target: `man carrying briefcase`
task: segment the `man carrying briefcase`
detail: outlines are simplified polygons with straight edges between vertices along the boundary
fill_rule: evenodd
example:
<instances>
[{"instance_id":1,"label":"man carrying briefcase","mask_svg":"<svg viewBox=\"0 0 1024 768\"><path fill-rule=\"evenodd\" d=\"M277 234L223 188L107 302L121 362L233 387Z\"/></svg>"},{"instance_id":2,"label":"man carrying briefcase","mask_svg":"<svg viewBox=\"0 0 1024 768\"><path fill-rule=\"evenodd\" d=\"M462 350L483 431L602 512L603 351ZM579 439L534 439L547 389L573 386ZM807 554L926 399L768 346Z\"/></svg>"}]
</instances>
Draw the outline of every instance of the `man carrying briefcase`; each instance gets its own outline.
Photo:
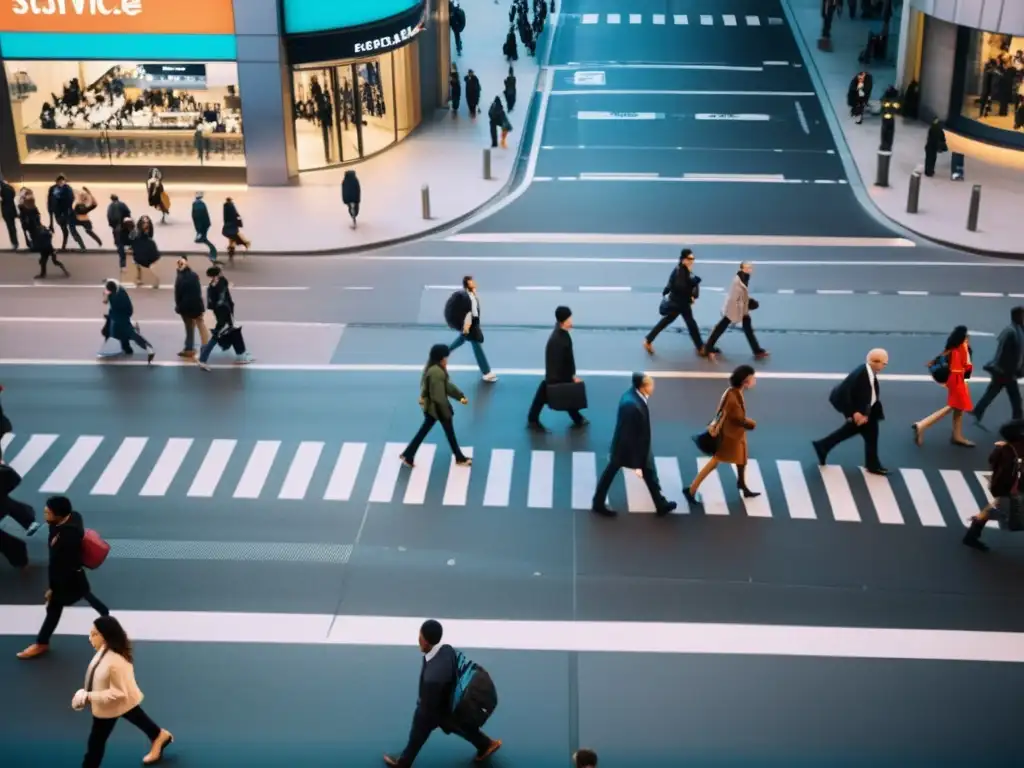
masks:
<instances>
[{"instance_id":1,"label":"man carrying briefcase","mask_svg":"<svg viewBox=\"0 0 1024 768\"><path fill-rule=\"evenodd\" d=\"M540 414L545 404L553 410L568 412L575 428L585 427L590 422L579 412L588 406L584 382L576 376L576 368L570 331L573 326L572 313L568 306L558 306L555 311L556 325L547 342L545 354L545 379L540 383L528 413L528 427L539 432L549 432L540 421Z\"/></svg>"}]
</instances>

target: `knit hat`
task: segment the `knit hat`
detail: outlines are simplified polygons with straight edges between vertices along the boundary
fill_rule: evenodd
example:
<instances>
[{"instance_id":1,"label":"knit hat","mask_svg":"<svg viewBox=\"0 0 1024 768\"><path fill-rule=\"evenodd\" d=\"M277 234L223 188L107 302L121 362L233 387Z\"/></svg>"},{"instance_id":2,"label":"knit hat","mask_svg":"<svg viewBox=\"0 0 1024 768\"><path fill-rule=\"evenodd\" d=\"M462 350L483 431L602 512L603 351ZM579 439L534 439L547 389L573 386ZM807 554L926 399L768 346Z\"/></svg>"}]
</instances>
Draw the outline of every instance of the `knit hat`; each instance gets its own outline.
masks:
<instances>
[{"instance_id":1,"label":"knit hat","mask_svg":"<svg viewBox=\"0 0 1024 768\"><path fill-rule=\"evenodd\" d=\"M437 620L429 619L422 624L420 632L423 638L429 645L434 646L440 643L443 635L443 629L441 624Z\"/></svg>"},{"instance_id":2,"label":"knit hat","mask_svg":"<svg viewBox=\"0 0 1024 768\"><path fill-rule=\"evenodd\" d=\"M555 317L557 322L561 324L567 321L572 315L571 309L567 306L558 306L555 311Z\"/></svg>"}]
</instances>

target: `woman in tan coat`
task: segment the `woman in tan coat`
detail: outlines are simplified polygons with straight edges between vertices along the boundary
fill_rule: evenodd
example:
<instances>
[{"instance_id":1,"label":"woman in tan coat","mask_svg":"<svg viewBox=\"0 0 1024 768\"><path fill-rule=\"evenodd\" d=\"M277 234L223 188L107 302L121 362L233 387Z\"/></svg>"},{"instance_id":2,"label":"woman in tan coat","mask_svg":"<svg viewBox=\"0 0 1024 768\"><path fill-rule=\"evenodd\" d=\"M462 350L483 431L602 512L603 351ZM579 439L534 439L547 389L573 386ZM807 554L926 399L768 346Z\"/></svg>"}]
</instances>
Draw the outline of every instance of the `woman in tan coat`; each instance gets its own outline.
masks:
<instances>
[{"instance_id":1,"label":"woman in tan coat","mask_svg":"<svg viewBox=\"0 0 1024 768\"><path fill-rule=\"evenodd\" d=\"M754 386L756 381L755 370L750 365L742 365L735 369L730 378L730 386L722 396L717 415L708 430L716 430L720 438L720 443L713 456L700 471L688 489L684 489L684 495L690 504L699 504L697 492L702 482L721 463L735 464L737 471L737 487L745 498L755 498L761 494L751 490L746 486L745 471L748 459L747 432L756 428L756 422L746 417L744 391Z\"/></svg>"},{"instance_id":2,"label":"woman in tan coat","mask_svg":"<svg viewBox=\"0 0 1024 768\"><path fill-rule=\"evenodd\" d=\"M85 687L76 693L72 701L73 709L80 711L91 705L93 721L82 768L100 768L104 756L106 743L119 719L123 718L141 730L151 740L151 748L142 761L145 766L159 763L167 746L173 742L172 734L156 725L141 707L143 696L135 680L131 644L124 630L116 619L110 616L101 616L96 619L90 631L89 642L98 651L87 671Z\"/></svg>"}]
</instances>

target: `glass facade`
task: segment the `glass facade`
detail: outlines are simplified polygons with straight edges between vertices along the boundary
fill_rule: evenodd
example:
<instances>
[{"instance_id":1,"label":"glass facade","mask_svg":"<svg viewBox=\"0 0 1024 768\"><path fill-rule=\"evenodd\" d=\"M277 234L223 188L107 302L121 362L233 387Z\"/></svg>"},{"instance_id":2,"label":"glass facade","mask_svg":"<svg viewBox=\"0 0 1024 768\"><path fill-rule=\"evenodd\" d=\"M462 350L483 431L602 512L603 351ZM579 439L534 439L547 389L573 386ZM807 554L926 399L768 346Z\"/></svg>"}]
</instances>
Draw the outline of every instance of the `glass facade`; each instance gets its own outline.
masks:
<instances>
[{"instance_id":1,"label":"glass facade","mask_svg":"<svg viewBox=\"0 0 1024 768\"><path fill-rule=\"evenodd\" d=\"M414 42L391 52L363 59L308 65L293 68L292 79L296 144L299 171L312 170L356 161L377 153L404 139L420 121L420 112L417 70L418 43Z\"/></svg>"},{"instance_id":2,"label":"glass facade","mask_svg":"<svg viewBox=\"0 0 1024 768\"><path fill-rule=\"evenodd\" d=\"M1010 35L971 30L964 64L963 95L960 113L962 117L981 123L988 127L1008 131L1024 131L1024 37L1014 37Z\"/></svg>"},{"instance_id":3,"label":"glass facade","mask_svg":"<svg viewBox=\"0 0 1024 768\"><path fill-rule=\"evenodd\" d=\"M18 156L23 166L60 164L146 166L212 166L243 168L245 164L242 117L236 63L220 61L207 63L7 60L5 64Z\"/></svg>"}]
</instances>

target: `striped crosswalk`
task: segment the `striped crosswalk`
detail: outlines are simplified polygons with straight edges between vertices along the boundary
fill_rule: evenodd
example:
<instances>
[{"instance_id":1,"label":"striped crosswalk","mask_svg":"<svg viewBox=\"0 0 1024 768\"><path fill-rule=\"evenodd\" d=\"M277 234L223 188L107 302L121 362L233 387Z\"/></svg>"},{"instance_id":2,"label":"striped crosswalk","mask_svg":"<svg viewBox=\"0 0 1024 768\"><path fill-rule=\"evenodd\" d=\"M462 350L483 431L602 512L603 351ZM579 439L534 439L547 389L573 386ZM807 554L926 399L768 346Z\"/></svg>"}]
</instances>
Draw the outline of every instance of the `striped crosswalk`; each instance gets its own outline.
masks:
<instances>
[{"instance_id":1,"label":"striped crosswalk","mask_svg":"<svg viewBox=\"0 0 1024 768\"><path fill-rule=\"evenodd\" d=\"M415 469L404 468L398 458L405 444L395 443L128 437L109 438L96 435L29 434L4 436L7 461L25 478L21 492L66 493L74 496L164 498L179 500L396 503L414 507L440 502L442 506L550 510L589 509L604 458L593 452L500 448L463 448L475 461L469 468L456 465L446 446L425 443L417 454ZM986 472L902 468L883 478L860 469L788 459L748 463L747 485L766 492L754 499L740 497L734 467L718 467L700 487L704 515L941 527L961 525L988 500ZM683 488L707 461L703 458L663 455L654 460L666 497L681 502ZM621 486L612 490L612 504L631 513L652 513L655 506L640 477L626 470ZM690 511L682 503L679 513Z\"/></svg>"},{"instance_id":2,"label":"striped crosswalk","mask_svg":"<svg viewBox=\"0 0 1024 768\"><path fill-rule=\"evenodd\" d=\"M667 14L657 13L653 14L631 13L583 13L570 15L570 18L577 20L580 24L589 26L596 25L631 26L645 25L691 27L728 27L732 28L781 26L785 23L781 17L738 14Z\"/></svg>"}]
</instances>

